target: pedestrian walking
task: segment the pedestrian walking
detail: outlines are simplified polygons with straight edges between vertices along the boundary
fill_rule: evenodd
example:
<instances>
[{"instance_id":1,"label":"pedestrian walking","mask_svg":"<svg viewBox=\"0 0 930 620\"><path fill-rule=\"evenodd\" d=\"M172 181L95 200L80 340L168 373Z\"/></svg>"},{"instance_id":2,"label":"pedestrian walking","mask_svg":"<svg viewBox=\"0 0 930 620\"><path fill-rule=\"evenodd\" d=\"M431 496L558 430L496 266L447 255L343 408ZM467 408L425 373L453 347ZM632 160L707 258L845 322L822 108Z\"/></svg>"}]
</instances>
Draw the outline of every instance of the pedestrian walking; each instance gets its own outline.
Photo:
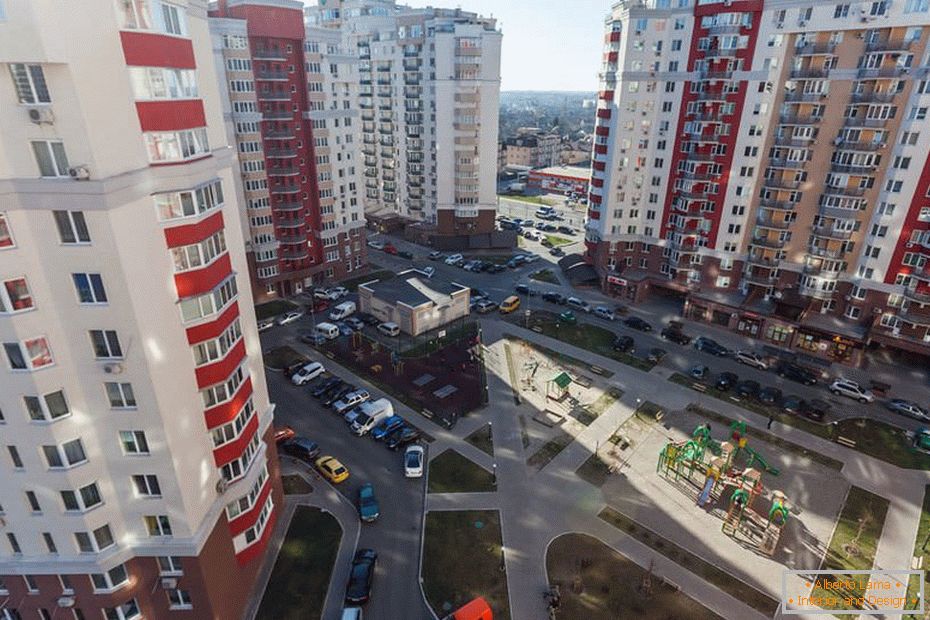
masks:
<instances>
[{"instance_id":1,"label":"pedestrian walking","mask_svg":"<svg viewBox=\"0 0 930 620\"><path fill-rule=\"evenodd\" d=\"M774 417L771 413L768 418L767 427L767 429L771 429L772 425L774 421Z\"/></svg>"}]
</instances>

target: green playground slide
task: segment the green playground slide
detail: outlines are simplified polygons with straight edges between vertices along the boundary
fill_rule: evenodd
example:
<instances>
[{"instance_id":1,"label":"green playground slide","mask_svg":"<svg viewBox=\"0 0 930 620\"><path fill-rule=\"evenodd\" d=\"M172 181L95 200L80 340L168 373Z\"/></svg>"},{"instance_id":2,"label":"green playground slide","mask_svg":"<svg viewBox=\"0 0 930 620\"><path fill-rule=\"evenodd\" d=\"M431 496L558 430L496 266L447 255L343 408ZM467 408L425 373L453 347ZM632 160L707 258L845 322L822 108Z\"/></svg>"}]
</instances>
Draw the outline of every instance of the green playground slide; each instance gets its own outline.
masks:
<instances>
[{"instance_id":1,"label":"green playground slide","mask_svg":"<svg viewBox=\"0 0 930 620\"><path fill-rule=\"evenodd\" d=\"M779 475L780 471L779 469L768 465L764 458L757 452L747 446L743 449L751 456L750 467L757 462L761 466L762 470L775 476Z\"/></svg>"}]
</instances>

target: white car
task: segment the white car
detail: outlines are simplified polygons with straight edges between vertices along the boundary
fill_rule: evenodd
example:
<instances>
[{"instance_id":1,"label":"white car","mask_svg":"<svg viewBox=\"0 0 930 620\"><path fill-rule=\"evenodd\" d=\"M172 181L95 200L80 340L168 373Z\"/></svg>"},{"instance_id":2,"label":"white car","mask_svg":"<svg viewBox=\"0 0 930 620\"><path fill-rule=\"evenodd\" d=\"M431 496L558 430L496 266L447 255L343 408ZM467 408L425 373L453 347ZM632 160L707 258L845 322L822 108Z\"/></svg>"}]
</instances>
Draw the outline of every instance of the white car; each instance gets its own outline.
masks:
<instances>
[{"instance_id":1,"label":"white car","mask_svg":"<svg viewBox=\"0 0 930 620\"><path fill-rule=\"evenodd\" d=\"M324 366L318 362L311 362L306 365L295 373L291 378L292 383L297 386L302 385L312 380L322 374L325 370Z\"/></svg>"},{"instance_id":2,"label":"white car","mask_svg":"<svg viewBox=\"0 0 930 620\"><path fill-rule=\"evenodd\" d=\"M846 379L838 379L830 385L829 389L833 394L846 396L853 399L857 400L861 403L868 403L873 402L875 397L873 393L867 390L854 381Z\"/></svg>"},{"instance_id":3,"label":"white car","mask_svg":"<svg viewBox=\"0 0 930 620\"><path fill-rule=\"evenodd\" d=\"M476 304L476 310L479 314L483 314L491 312L498 308L499 304L488 299L480 299Z\"/></svg>"},{"instance_id":4,"label":"white car","mask_svg":"<svg viewBox=\"0 0 930 620\"><path fill-rule=\"evenodd\" d=\"M406 478L422 478L424 471L424 448L419 445L411 445L406 450L404 456L404 469Z\"/></svg>"},{"instance_id":5,"label":"white car","mask_svg":"<svg viewBox=\"0 0 930 620\"><path fill-rule=\"evenodd\" d=\"M284 314L280 316L277 320L278 325L286 325L295 321L299 319L304 314L299 311L292 311Z\"/></svg>"},{"instance_id":6,"label":"white car","mask_svg":"<svg viewBox=\"0 0 930 620\"><path fill-rule=\"evenodd\" d=\"M265 331L273 327L275 323L273 319L265 319L257 323L257 328L259 332Z\"/></svg>"},{"instance_id":7,"label":"white car","mask_svg":"<svg viewBox=\"0 0 930 620\"><path fill-rule=\"evenodd\" d=\"M611 321L615 320L615 316L614 312L605 306L598 306L593 309L594 315L607 320Z\"/></svg>"},{"instance_id":8,"label":"white car","mask_svg":"<svg viewBox=\"0 0 930 620\"><path fill-rule=\"evenodd\" d=\"M327 300L335 301L344 297L349 294L346 288L339 286L327 290Z\"/></svg>"},{"instance_id":9,"label":"white car","mask_svg":"<svg viewBox=\"0 0 930 620\"><path fill-rule=\"evenodd\" d=\"M368 391L364 389L360 389L346 395L341 399L335 402L332 406L335 412L343 416L349 409L353 408L369 399L370 395Z\"/></svg>"},{"instance_id":10,"label":"white car","mask_svg":"<svg viewBox=\"0 0 930 620\"><path fill-rule=\"evenodd\" d=\"M448 265L456 265L464 261L464 257L460 254L453 254L446 258L444 262Z\"/></svg>"},{"instance_id":11,"label":"white car","mask_svg":"<svg viewBox=\"0 0 930 620\"><path fill-rule=\"evenodd\" d=\"M575 309L590 313L592 310L591 305L587 302L576 297L572 296L567 299L566 302L567 305Z\"/></svg>"},{"instance_id":12,"label":"white car","mask_svg":"<svg viewBox=\"0 0 930 620\"><path fill-rule=\"evenodd\" d=\"M377 250L382 250L385 246L385 242L376 240L371 240L367 242L368 246Z\"/></svg>"},{"instance_id":13,"label":"white car","mask_svg":"<svg viewBox=\"0 0 930 620\"><path fill-rule=\"evenodd\" d=\"M738 351L735 355L735 360L749 366L764 370L768 370L768 364L763 357L756 353L749 351Z\"/></svg>"}]
</instances>

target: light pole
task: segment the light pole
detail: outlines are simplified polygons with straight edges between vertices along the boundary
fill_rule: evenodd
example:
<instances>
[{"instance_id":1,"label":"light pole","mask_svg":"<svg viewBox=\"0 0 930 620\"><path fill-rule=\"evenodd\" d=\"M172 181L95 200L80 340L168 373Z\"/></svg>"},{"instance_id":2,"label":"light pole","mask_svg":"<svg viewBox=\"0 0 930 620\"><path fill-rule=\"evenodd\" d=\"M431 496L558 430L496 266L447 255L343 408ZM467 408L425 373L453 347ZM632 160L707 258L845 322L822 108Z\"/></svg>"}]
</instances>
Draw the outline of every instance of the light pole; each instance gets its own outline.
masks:
<instances>
[{"instance_id":1,"label":"light pole","mask_svg":"<svg viewBox=\"0 0 930 620\"><path fill-rule=\"evenodd\" d=\"M493 462L492 467L493 484L496 488L497 484L497 464Z\"/></svg>"}]
</instances>

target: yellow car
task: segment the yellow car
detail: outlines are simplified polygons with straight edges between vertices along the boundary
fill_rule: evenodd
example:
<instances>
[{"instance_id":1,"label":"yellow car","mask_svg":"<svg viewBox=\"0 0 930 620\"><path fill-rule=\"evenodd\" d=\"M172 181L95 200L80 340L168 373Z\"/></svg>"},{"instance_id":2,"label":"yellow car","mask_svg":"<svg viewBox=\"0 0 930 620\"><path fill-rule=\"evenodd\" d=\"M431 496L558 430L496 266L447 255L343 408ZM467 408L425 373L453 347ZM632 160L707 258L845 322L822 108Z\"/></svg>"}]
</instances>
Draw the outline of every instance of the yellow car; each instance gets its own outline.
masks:
<instances>
[{"instance_id":1,"label":"yellow car","mask_svg":"<svg viewBox=\"0 0 930 620\"><path fill-rule=\"evenodd\" d=\"M334 484L340 483L349 478L349 470L344 466L335 458L331 456L323 456L315 461L315 465L320 474Z\"/></svg>"}]
</instances>

